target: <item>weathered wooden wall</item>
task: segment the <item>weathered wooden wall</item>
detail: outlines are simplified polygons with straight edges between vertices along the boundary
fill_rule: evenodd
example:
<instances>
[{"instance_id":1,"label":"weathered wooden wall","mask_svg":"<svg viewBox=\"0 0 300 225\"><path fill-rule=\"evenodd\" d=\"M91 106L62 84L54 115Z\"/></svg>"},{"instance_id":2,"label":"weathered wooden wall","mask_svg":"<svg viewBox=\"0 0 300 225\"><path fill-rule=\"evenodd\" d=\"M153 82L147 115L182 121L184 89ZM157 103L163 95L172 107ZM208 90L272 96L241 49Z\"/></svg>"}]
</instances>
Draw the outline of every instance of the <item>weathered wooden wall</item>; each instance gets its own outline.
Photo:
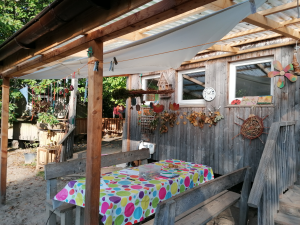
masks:
<instances>
[{"instance_id":1,"label":"weathered wooden wall","mask_svg":"<svg viewBox=\"0 0 300 225\"><path fill-rule=\"evenodd\" d=\"M206 71L205 76L205 82L207 87L212 87L216 90L217 94L216 98L211 102L206 102L205 106L180 107L181 112L201 111L208 112L207 107L212 108L221 106L220 112L225 116L215 127L209 128L207 123L202 130L198 127L194 127L187 119L183 119L188 122L185 126L179 118L181 123L173 128L169 128L168 134L160 134L157 128L155 135L150 136L150 141L156 143L156 151L153 158L157 160L171 158L205 164L211 166L216 174L225 174L245 166L251 166L253 174L256 172L264 147L260 140L255 138L249 146L250 141L239 136L232 140L240 131L240 127L234 124L234 121L242 125L242 121L236 117L247 118L252 110L259 117L270 116L264 121L265 127L270 127L273 121L299 120L299 97L300 79L296 83L292 83L287 80L284 89L279 89L276 85L278 77L274 78L274 105L266 106L256 106L253 110L249 107L231 106L228 103L228 90L229 68L230 62L267 56L274 56L274 60L279 60L284 66L292 62L293 54L293 46L284 47L229 57L192 64L179 68L179 70L184 70L205 67ZM141 138L140 127L137 122L137 112L135 109L131 110L130 123L130 150L136 150ZM161 100L160 102L168 109L169 102L177 102L177 72L175 76L167 78L175 88L175 92L169 100ZM139 75L132 75L130 85L133 90L141 87ZM264 134L260 137L265 142L268 134ZM126 117L125 128L127 127L129 118ZM143 76L157 74L157 73L143 74ZM124 142L127 138L127 132L124 136ZM123 151L127 150L123 143ZM295 137L299 133L297 129Z\"/></svg>"}]
</instances>

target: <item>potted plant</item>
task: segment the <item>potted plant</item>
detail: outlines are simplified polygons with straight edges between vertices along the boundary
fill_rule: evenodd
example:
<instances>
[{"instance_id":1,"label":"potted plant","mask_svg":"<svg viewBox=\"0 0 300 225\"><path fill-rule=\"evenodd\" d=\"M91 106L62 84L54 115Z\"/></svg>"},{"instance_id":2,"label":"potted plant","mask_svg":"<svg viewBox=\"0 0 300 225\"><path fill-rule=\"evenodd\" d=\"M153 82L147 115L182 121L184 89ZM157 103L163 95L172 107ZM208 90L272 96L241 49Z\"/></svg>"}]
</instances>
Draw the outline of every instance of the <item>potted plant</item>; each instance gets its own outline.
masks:
<instances>
[{"instance_id":1,"label":"potted plant","mask_svg":"<svg viewBox=\"0 0 300 225\"><path fill-rule=\"evenodd\" d=\"M48 112L42 112L38 114L38 122L37 126L43 128L41 129L58 130L64 129L64 125L59 123L58 119L52 114Z\"/></svg>"}]
</instances>

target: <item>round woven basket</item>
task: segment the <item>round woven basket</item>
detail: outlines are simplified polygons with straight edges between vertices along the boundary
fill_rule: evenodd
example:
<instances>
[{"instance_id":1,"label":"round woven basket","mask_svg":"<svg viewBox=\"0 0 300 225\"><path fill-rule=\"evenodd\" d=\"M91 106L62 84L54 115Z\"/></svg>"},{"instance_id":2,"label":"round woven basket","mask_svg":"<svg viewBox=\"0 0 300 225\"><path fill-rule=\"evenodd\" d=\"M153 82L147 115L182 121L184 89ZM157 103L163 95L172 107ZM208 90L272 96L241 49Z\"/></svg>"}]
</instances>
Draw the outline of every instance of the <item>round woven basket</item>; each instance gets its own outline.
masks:
<instances>
[{"instance_id":1,"label":"round woven basket","mask_svg":"<svg viewBox=\"0 0 300 225\"><path fill-rule=\"evenodd\" d=\"M246 120L244 122L241 127L241 134L246 138L251 140L259 137L263 133L264 127L263 122L261 118L257 116L254 116L250 117Z\"/></svg>"}]
</instances>

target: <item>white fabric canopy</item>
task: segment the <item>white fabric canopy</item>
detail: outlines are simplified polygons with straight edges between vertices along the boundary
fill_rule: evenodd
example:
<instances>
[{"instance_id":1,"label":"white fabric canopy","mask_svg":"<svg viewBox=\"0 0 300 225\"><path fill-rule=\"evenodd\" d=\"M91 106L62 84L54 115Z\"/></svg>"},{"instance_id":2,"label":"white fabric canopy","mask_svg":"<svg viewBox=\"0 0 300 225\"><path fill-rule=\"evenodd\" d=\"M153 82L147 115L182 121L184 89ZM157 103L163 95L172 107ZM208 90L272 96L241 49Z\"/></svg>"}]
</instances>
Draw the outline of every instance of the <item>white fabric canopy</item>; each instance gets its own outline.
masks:
<instances>
[{"instance_id":1,"label":"white fabric canopy","mask_svg":"<svg viewBox=\"0 0 300 225\"><path fill-rule=\"evenodd\" d=\"M206 49L213 45L211 42L215 42L219 40L228 33L244 18L251 14L251 10L249 1L241 3L190 22L158 34L143 39L104 53L104 76L111 76L115 75L145 73L173 68L175 69L179 67L183 61L191 60L198 52ZM61 79L78 70L88 62L88 58L82 58L81 60L72 60L42 69L27 75L20 77L20 79ZM76 74L76 78L84 78L88 76L88 67L86 66L80 70L80 74ZM110 63L114 56L120 62L115 66L114 71L109 71ZM266 0L256 0L257 9ZM201 45L196 47L175 51L176 50L194 46ZM123 62L121 61L129 59L135 59ZM159 53L169 52L164 54Z\"/></svg>"}]
</instances>

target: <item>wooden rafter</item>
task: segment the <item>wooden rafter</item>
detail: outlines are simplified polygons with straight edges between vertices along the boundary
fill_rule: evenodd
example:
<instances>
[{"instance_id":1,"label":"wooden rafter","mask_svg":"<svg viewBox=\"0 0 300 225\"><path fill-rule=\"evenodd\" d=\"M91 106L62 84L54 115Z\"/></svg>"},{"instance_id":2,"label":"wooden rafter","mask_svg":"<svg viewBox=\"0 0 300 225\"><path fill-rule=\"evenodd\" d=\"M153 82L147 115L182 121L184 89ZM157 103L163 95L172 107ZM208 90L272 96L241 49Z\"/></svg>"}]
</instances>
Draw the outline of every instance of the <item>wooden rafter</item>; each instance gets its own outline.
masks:
<instances>
[{"instance_id":1,"label":"wooden rafter","mask_svg":"<svg viewBox=\"0 0 300 225\"><path fill-rule=\"evenodd\" d=\"M273 32L278 33L287 37L290 37L296 40L300 38L299 32L296 30L285 26L258 13L254 13L256 14L252 14L243 20L245 22L255 25L264 29L272 29ZM235 3L229 0L219 0L210 4L203 6L209 9L217 11L226 8L235 4Z\"/></svg>"},{"instance_id":2,"label":"wooden rafter","mask_svg":"<svg viewBox=\"0 0 300 225\"><path fill-rule=\"evenodd\" d=\"M48 52L34 59L13 68L11 68L14 63L12 62L4 67L0 75L4 76L15 77L24 75L22 73L35 68L68 56L88 48L88 42L99 39L104 42L138 30L165 20L177 15L197 8L214 1L215 0L205 0L201 1L187 0L176 1L170 0L164 0L149 7L105 27L90 33L72 42L61 47Z\"/></svg>"},{"instance_id":3,"label":"wooden rafter","mask_svg":"<svg viewBox=\"0 0 300 225\"><path fill-rule=\"evenodd\" d=\"M192 78L191 77L187 75L183 75L183 79L184 78L192 82L202 86L205 87L205 83L202 82L196 79Z\"/></svg>"},{"instance_id":4,"label":"wooden rafter","mask_svg":"<svg viewBox=\"0 0 300 225\"><path fill-rule=\"evenodd\" d=\"M235 53L228 53L204 58L187 61L181 64L184 65L189 64L202 62L205 61L210 60L227 57L236 55L248 53L258 51L269 49L276 48L284 46L293 45L297 42L295 41L290 41L288 42L282 43L270 45L254 48L243 50L241 50Z\"/></svg>"},{"instance_id":5,"label":"wooden rafter","mask_svg":"<svg viewBox=\"0 0 300 225\"><path fill-rule=\"evenodd\" d=\"M275 7L265 10L258 12L257 13L263 16L265 16L273 14L280 12L282 12L297 7L297 1L295 1L285 4Z\"/></svg>"},{"instance_id":6,"label":"wooden rafter","mask_svg":"<svg viewBox=\"0 0 300 225\"><path fill-rule=\"evenodd\" d=\"M225 45L216 45L216 44L208 48L208 50L215 51L231 52L238 52L239 50L238 48Z\"/></svg>"}]
</instances>

